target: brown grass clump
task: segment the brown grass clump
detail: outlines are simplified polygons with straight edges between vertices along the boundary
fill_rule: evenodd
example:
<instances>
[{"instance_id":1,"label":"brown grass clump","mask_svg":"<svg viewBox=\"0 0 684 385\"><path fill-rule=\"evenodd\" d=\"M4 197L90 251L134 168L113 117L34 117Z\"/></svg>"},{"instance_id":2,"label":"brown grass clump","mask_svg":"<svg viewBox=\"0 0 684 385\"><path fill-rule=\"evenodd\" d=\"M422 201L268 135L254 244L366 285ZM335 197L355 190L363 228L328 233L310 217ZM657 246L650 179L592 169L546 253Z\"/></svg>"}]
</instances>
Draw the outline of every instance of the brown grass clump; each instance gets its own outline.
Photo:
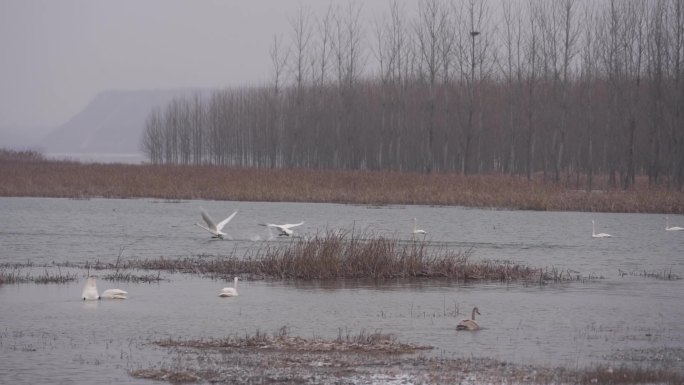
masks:
<instances>
[{"instance_id":1,"label":"brown grass clump","mask_svg":"<svg viewBox=\"0 0 684 385\"><path fill-rule=\"evenodd\" d=\"M0 285L5 284L31 283L44 284L50 284L54 283L61 284L65 284L77 280L77 275L68 272L64 273L59 268L57 273L50 272L46 268L42 274L35 275L28 272L23 273L16 269L9 271L2 269L0 272Z\"/></svg>"},{"instance_id":2,"label":"brown grass clump","mask_svg":"<svg viewBox=\"0 0 684 385\"><path fill-rule=\"evenodd\" d=\"M429 246L424 242L407 242L380 236L357 237L350 233L329 232L309 239L296 238L286 245L263 247L241 258L235 255L211 258L202 256L173 259L164 258L126 261L122 268L130 268L192 273L224 278L239 275L284 279L307 280L350 279L444 278L457 281L538 282L576 280L571 276L555 270L542 270L508 262L470 261L470 251L460 252Z\"/></svg>"},{"instance_id":3,"label":"brown grass clump","mask_svg":"<svg viewBox=\"0 0 684 385\"><path fill-rule=\"evenodd\" d=\"M341 330L336 339L306 338L289 335L286 327L282 327L278 332L271 335L258 331L253 335L248 335L241 337L236 335L221 339L180 340L171 338L154 342L160 347L188 347L198 349L254 349L260 351L302 352L315 353L331 352L360 353L405 354L419 351L432 349L432 347L398 342L394 335L379 332L367 333L365 330L356 335L343 334Z\"/></svg>"},{"instance_id":4,"label":"brown grass clump","mask_svg":"<svg viewBox=\"0 0 684 385\"><path fill-rule=\"evenodd\" d=\"M649 186L647 178L638 177L635 187L629 191L609 190L588 193L569 183L563 184L544 183L540 178L531 181L517 176L491 175L464 176L459 174L425 174L408 172L283 169L256 169L210 166L83 164L74 162L37 160L33 162L20 162L0 159L0 196L23 196L85 198L92 197L125 198L196 199L247 201L321 202L363 204L421 204L537 210L676 213L684 214L684 192L671 191L664 186ZM597 176L595 186L605 186Z\"/></svg>"}]
</instances>

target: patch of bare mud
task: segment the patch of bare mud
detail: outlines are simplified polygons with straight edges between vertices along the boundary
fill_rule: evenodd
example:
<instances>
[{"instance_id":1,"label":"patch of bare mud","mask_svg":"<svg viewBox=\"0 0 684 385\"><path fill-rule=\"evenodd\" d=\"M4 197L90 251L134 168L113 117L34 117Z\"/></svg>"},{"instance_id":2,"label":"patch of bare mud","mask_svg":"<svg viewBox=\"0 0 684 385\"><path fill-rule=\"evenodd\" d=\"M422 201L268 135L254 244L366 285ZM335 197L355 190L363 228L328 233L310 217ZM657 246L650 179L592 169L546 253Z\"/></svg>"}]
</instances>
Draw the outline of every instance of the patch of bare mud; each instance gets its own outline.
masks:
<instances>
[{"instance_id":1,"label":"patch of bare mud","mask_svg":"<svg viewBox=\"0 0 684 385\"><path fill-rule=\"evenodd\" d=\"M167 381L171 383L250 383L265 384L282 383L305 384L486 384L653 384L683 384L684 376L666 371L602 367L584 371L516 365L485 358L450 359L421 356L420 352L432 347L397 342L395 336L379 333L362 333L352 336L340 334L337 339L304 338L288 335L284 328L272 336L257 332L254 336L236 337L221 339L181 340L167 339L153 343L171 349L171 362L155 367L139 369L129 373L134 377Z\"/></svg>"}]
</instances>

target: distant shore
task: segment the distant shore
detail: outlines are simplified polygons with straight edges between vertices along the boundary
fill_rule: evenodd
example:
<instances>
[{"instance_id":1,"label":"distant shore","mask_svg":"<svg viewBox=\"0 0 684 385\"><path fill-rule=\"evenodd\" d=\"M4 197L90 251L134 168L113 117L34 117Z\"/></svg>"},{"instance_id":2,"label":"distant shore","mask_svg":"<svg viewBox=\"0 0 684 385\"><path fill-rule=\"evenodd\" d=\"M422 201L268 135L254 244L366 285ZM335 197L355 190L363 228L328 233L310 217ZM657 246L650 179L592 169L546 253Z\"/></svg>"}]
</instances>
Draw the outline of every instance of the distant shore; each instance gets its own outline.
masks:
<instances>
[{"instance_id":1,"label":"distant shore","mask_svg":"<svg viewBox=\"0 0 684 385\"><path fill-rule=\"evenodd\" d=\"M38 158L0 157L0 196L8 197L121 198L198 199L236 201L274 201L332 203L378 205L440 205L519 210L654 213L684 214L684 192L671 191L664 186L649 186L646 177L637 177L636 185L630 190L604 190L584 191L582 182L577 183L575 175L558 184L543 181L541 175L530 181L523 177L500 175L423 174L388 171L361 171L282 169L262 169L203 166L108 164L88 164L69 161L46 160ZM595 177L594 187L606 186L601 177Z\"/></svg>"}]
</instances>

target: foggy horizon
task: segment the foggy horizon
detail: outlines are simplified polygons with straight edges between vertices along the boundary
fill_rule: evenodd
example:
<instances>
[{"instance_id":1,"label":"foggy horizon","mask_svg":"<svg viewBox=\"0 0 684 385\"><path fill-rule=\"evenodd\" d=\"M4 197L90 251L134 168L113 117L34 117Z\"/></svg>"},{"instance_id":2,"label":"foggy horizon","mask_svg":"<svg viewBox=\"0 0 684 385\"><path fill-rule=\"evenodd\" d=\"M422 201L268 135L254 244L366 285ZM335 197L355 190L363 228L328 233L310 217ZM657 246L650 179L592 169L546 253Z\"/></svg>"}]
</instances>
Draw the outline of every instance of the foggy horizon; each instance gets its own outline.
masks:
<instances>
[{"instance_id":1,"label":"foggy horizon","mask_svg":"<svg viewBox=\"0 0 684 385\"><path fill-rule=\"evenodd\" d=\"M330 4L347 4L343 1L325 1L305 0L290 2L265 0L246 2L229 2L211 1L193 2L152 0L143 2L133 1L114 2L69 0L57 2L45 1L11 1L0 2L0 47L3 53L0 63L0 131L22 128L55 128L73 117L100 93L105 91L198 88L217 88L257 84L269 81L271 69L269 46L275 34L288 35L290 27L289 22L301 6L309 8L315 13L323 12ZM365 20L387 10L389 0L362 4Z\"/></svg>"}]
</instances>

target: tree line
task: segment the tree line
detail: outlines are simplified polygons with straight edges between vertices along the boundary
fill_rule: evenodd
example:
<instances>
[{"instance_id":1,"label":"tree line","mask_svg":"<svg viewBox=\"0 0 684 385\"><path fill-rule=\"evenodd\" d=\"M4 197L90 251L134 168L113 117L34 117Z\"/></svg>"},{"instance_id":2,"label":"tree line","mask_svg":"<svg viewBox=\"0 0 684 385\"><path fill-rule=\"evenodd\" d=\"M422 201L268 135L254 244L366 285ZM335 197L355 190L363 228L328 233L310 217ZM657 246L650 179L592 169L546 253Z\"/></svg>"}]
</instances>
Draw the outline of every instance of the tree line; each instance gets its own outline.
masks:
<instances>
[{"instance_id":1,"label":"tree line","mask_svg":"<svg viewBox=\"0 0 684 385\"><path fill-rule=\"evenodd\" d=\"M627 189L635 183L636 175L648 175L650 184L665 184L680 191L684 183L684 0L500 0L421 0L411 14L398 1L390 2L385 13L369 21L363 18L362 3L332 4L320 15L303 6L289 19L289 33L275 36L269 49L272 71L270 80L263 85L217 90L210 94L178 99L149 113L141 145L152 163L205 164L275 168L318 168L512 174L558 181L565 177L582 175L585 188L591 190L595 174L607 175L607 187Z\"/></svg>"}]
</instances>

